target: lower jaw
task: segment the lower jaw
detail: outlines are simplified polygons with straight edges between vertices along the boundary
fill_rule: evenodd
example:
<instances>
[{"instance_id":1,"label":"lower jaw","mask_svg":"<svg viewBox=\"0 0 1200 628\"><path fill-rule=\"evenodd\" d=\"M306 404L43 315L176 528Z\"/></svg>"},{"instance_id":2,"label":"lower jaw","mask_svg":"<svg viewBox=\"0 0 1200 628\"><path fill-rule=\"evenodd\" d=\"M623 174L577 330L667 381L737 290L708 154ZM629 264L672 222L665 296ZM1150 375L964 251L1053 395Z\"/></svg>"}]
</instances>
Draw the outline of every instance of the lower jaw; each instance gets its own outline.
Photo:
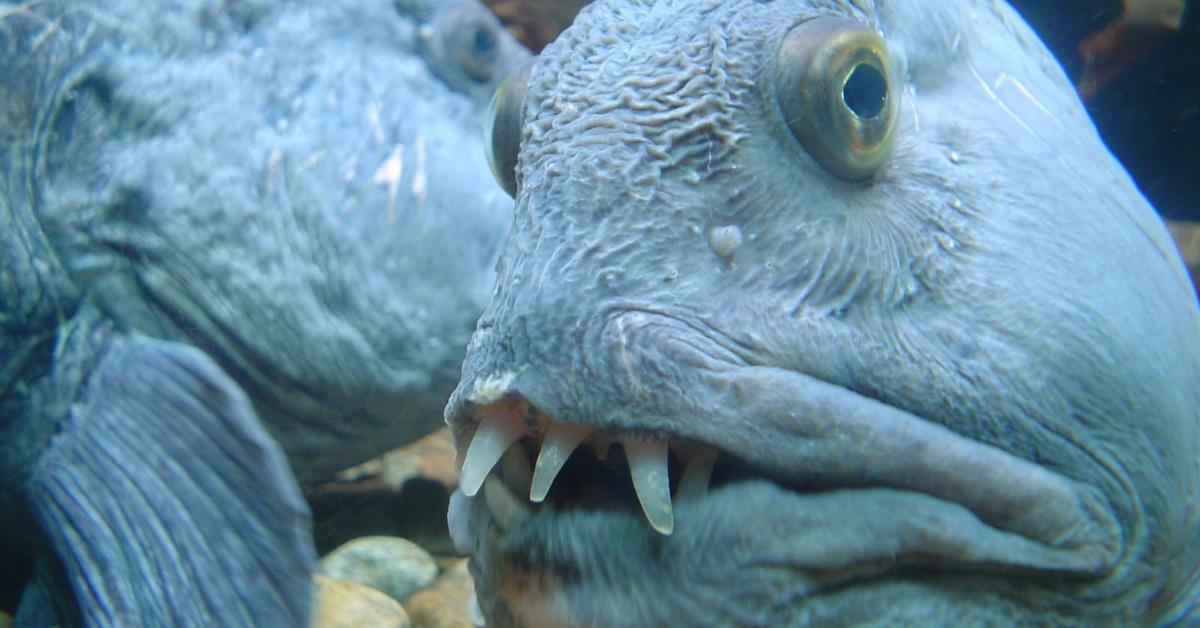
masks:
<instances>
[{"instance_id":1,"label":"lower jaw","mask_svg":"<svg viewBox=\"0 0 1200 628\"><path fill-rule=\"evenodd\" d=\"M962 590L1006 588L1009 583L1086 573L1095 557L1055 548L987 526L962 506L924 495L891 489L851 489L801 495L762 480L719 487L701 501L678 504L675 533L665 537L648 528L640 513L543 509L514 521L510 513L498 515L483 492L472 500L456 495L451 530L471 556L481 603L490 625L575 626L746 624L766 608L774 615L761 617L767 625L797 624L857 600L852 607L837 611L869 620L868 607L895 619L911 594L893 596L916 586L956 616L1016 617L1038 605L976 592L962 599Z\"/></svg>"}]
</instances>

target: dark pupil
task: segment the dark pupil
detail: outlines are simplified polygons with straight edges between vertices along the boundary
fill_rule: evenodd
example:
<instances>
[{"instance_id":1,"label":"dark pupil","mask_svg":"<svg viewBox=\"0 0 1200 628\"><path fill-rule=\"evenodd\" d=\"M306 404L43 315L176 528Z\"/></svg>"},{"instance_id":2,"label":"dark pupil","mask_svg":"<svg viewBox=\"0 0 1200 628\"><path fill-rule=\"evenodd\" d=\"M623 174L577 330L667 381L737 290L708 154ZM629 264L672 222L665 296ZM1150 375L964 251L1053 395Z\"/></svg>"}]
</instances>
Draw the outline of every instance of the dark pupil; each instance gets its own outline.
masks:
<instances>
[{"instance_id":1,"label":"dark pupil","mask_svg":"<svg viewBox=\"0 0 1200 628\"><path fill-rule=\"evenodd\" d=\"M884 107L887 95L887 86L883 74L873 66L864 64L857 65L845 83L843 89L843 100L853 113L860 118L871 118L879 114Z\"/></svg>"},{"instance_id":2,"label":"dark pupil","mask_svg":"<svg viewBox=\"0 0 1200 628\"><path fill-rule=\"evenodd\" d=\"M492 34L487 28L478 28L475 32L473 42L475 49L480 52L487 52L491 50L495 42Z\"/></svg>"}]
</instances>

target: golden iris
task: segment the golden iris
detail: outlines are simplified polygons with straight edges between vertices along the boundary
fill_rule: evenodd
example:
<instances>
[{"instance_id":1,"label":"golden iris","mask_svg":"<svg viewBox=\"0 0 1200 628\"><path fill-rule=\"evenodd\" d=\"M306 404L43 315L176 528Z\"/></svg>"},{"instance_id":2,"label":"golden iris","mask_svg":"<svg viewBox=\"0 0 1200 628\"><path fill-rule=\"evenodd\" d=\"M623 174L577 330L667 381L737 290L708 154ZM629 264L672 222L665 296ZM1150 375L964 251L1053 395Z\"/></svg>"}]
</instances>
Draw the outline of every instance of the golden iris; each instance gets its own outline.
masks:
<instances>
[{"instance_id":1,"label":"golden iris","mask_svg":"<svg viewBox=\"0 0 1200 628\"><path fill-rule=\"evenodd\" d=\"M878 33L855 21L841 18L818 18L798 24L785 37L777 53L776 66L777 99L788 127L812 157L834 176L851 181L865 180L877 172L886 160L893 144L899 94L886 44Z\"/></svg>"}]
</instances>

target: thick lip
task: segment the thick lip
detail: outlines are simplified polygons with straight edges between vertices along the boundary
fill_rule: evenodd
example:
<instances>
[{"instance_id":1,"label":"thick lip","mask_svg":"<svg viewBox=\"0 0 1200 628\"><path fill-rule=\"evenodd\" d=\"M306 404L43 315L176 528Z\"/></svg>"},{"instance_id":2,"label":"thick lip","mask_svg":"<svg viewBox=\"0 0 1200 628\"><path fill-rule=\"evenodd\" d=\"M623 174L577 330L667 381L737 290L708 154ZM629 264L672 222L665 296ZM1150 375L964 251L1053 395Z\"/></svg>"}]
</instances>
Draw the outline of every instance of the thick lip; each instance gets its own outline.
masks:
<instances>
[{"instance_id":1,"label":"thick lip","mask_svg":"<svg viewBox=\"0 0 1200 628\"><path fill-rule=\"evenodd\" d=\"M676 440L709 444L754 466L763 476L720 485L702 498L676 504L675 531L669 537L654 533L640 513L542 509L514 525L476 498L468 535L495 546L485 552L495 561L497 546L510 564L539 566L542 580L546 571L576 572L585 564L598 573L620 574L621 561L605 566L614 540L657 547L649 561L686 561L697 544L735 543L751 561L735 568L784 566L805 577L806 594L853 579L911 565L986 573L1026 573L1084 578L1100 577L1116 563L1123 549L1122 530L1100 491L1016 456L879 401L799 373L771 367L738 367L711 374L706 419L628 426ZM539 408L554 401L540 399L525 373L515 373L457 390L446 415L462 451L494 401L519 396Z\"/></svg>"}]
</instances>

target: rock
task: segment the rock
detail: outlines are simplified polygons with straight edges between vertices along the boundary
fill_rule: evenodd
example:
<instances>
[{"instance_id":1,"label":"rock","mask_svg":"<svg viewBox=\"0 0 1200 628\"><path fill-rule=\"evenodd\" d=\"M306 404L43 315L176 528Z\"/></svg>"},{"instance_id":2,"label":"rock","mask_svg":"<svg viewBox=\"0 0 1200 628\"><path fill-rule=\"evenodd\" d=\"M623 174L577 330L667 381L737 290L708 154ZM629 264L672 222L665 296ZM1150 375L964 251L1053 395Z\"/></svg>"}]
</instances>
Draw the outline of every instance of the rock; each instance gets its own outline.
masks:
<instances>
[{"instance_id":1,"label":"rock","mask_svg":"<svg viewBox=\"0 0 1200 628\"><path fill-rule=\"evenodd\" d=\"M410 541L396 537L373 536L356 539L340 547L320 560L321 571L330 577L349 580L377 589L399 602L403 602L415 592L432 584L438 576L438 568L433 558L423 549Z\"/></svg>"},{"instance_id":2,"label":"rock","mask_svg":"<svg viewBox=\"0 0 1200 628\"><path fill-rule=\"evenodd\" d=\"M2 611L0 611L0 628L12 628L12 618L8 615Z\"/></svg>"},{"instance_id":3,"label":"rock","mask_svg":"<svg viewBox=\"0 0 1200 628\"><path fill-rule=\"evenodd\" d=\"M313 532L316 543L318 555L324 555L357 538L372 536L401 537L416 543L432 554L438 555L455 553L449 534L446 517L450 493L441 483L420 478L411 479L398 491L392 490L376 478L368 482L344 483L329 483L309 492L308 497L314 518Z\"/></svg>"},{"instance_id":4,"label":"rock","mask_svg":"<svg viewBox=\"0 0 1200 628\"><path fill-rule=\"evenodd\" d=\"M318 574L314 578L315 604L311 628L356 628L366 626L381 628L407 628L412 625L402 606L395 600L377 590L352 581L337 579ZM6 626L0 619L0 627Z\"/></svg>"},{"instance_id":5,"label":"rock","mask_svg":"<svg viewBox=\"0 0 1200 628\"><path fill-rule=\"evenodd\" d=\"M1200 222L1168 221L1168 227L1189 269L1192 280L1197 289L1198 294L1200 294Z\"/></svg>"},{"instance_id":6,"label":"rock","mask_svg":"<svg viewBox=\"0 0 1200 628\"><path fill-rule=\"evenodd\" d=\"M442 428L408 446L393 451L384 456L382 478L385 484L397 488L413 476L435 481L452 491L458 486L458 475L456 467L456 453L448 427ZM405 476L401 470L410 468L415 469L411 475Z\"/></svg>"},{"instance_id":7,"label":"rock","mask_svg":"<svg viewBox=\"0 0 1200 628\"><path fill-rule=\"evenodd\" d=\"M570 23L576 13L591 0L483 0L516 38L535 52L539 51Z\"/></svg>"},{"instance_id":8,"label":"rock","mask_svg":"<svg viewBox=\"0 0 1200 628\"><path fill-rule=\"evenodd\" d=\"M379 483L391 490L398 491L412 478L422 478L438 482L452 492L457 486L456 454L448 428L442 428L411 444L391 451L384 455L341 472L336 476L339 483L355 483L369 485Z\"/></svg>"},{"instance_id":9,"label":"rock","mask_svg":"<svg viewBox=\"0 0 1200 628\"><path fill-rule=\"evenodd\" d=\"M457 487L455 453L449 431L443 428L411 444L339 473L335 481L310 487L307 496L314 515L314 531L318 552L324 554L356 538L368 536L384 536L401 537L417 543L433 554L454 554L446 525L446 512L451 492Z\"/></svg>"},{"instance_id":10,"label":"rock","mask_svg":"<svg viewBox=\"0 0 1200 628\"><path fill-rule=\"evenodd\" d=\"M432 586L412 595L403 605L415 625L424 628L472 628L483 625L483 621L477 610L473 581L467 567L467 558L455 560Z\"/></svg>"}]
</instances>

